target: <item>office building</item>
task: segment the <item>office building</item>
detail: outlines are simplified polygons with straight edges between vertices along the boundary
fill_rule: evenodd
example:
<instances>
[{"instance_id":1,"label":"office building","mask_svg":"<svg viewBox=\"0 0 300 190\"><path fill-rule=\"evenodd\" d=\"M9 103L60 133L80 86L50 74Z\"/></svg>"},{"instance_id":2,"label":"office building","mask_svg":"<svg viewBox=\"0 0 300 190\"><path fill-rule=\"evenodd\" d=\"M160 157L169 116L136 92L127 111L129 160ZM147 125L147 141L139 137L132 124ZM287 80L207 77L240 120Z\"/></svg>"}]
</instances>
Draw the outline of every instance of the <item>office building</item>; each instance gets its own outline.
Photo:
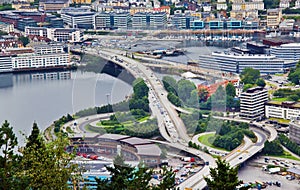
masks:
<instances>
[{"instance_id":1,"label":"office building","mask_svg":"<svg viewBox=\"0 0 300 190\"><path fill-rule=\"evenodd\" d=\"M72 28L77 28L90 29L94 28L93 22L95 13L91 12L72 12L68 13L65 13L61 15L61 17L63 20L65 24L66 24Z\"/></svg>"},{"instance_id":2,"label":"office building","mask_svg":"<svg viewBox=\"0 0 300 190\"><path fill-rule=\"evenodd\" d=\"M150 16L150 29L163 29L167 27L167 14L164 12L160 12L156 13L151 13Z\"/></svg>"},{"instance_id":3,"label":"office building","mask_svg":"<svg viewBox=\"0 0 300 190\"><path fill-rule=\"evenodd\" d=\"M269 55L245 54L240 54L232 52L214 52L209 55L199 55L199 67L216 70L229 72L236 73L240 73L246 68L250 67L259 70L261 74L268 74L283 73L287 70L296 66L297 61L293 61L280 59L273 55Z\"/></svg>"},{"instance_id":4,"label":"office building","mask_svg":"<svg viewBox=\"0 0 300 190\"><path fill-rule=\"evenodd\" d=\"M300 43L289 43L287 44L283 44L279 46L271 46L270 51L271 55L275 55L276 57L281 59L288 60L299 61L300 59Z\"/></svg>"},{"instance_id":5,"label":"office building","mask_svg":"<svg viewBox=\"0 0 300 190\"><path fill-rule=\"evenodd\" d=\"M281 102L274 101L270 101L266 103L265 108L265 112L266 118L275 118L286 119L290 120L294 118L300 117L300 103L298 102L289 101Z\"/></svg>"},{"instance_id":6,"label":"office building","mask_svg":"<svg viewBox=\"0 0 300 190\"><path fill-rule=\"evenodd\" d=\"M300 145L300 123L299 118L295 118L294 120L289 123L289 136L290 140L291 140L299 145Z\"/></svg>"},{"instance_id":7,"label":"office building","mask_svg":"<svg viewBox=\"0 0 300 190\"><path fill-rule=\"evenodd\" d=\"M17 25L17 29L22 30L20 31L25 31L25 27L36 27L37 25L36 21L30 18L24 18L20 20L19 20Z\"/></svg>"},{"instance_id":8,"label":"office building","mask_svg":"<svg viewBox=\"0 0 300 190\"><path fill-rule=\"evenodd\" d=\"M131 17L129 13L129 12L125 13L114 13L113 16L113 24L114 28L121 28L126 29L130 27L131 27L130 24Z\"/></svg>"},{"instance_id":9,"label":"office building","mask_svg":"<svg viewBox=\"0 0 300 190\"><path fill-rule=\"evenodd\" d=\"M189 14L177 14L172 17L172 25L177 29L191 29L194 25L192 24L194 20L198 20L198 18L194 17Z\"/></svg>"},{"instance_id":10,"label":"office building","mask_svg":"<svg viewBox=\"0 0 300 190\"><path fill-rule=\"evenodd\" d=\"M0 31L6 32L7 33L14 32L14 25L13 24L9 24L2 22L0 22Z\"/></svg>"},{"instance_id":11,"label":"office building","mask_svg":"<svg viewBox=\"0 0 300 190\"><path fill-rule=\"evenodd\" d=\"M268 100L268 91L265 89L261 87L255 87L247 90L246 91L241 93L240 100L240 117L249 119L253 120L254 118L255 120L257 119L259 120L263 118L265 114L265 102L269 101Z\"/></svg>"},{"instance_id":12,"label":"office building","mask_svg":"<svg viewBox=\"0 0 300 190\"><path fill-rule=\"evenodd\" d=\"M113 14L102 12L103 13L98 13L94 15L94 29L112 29L114 22L113 18Z\"/></svg>"}]
</instances>

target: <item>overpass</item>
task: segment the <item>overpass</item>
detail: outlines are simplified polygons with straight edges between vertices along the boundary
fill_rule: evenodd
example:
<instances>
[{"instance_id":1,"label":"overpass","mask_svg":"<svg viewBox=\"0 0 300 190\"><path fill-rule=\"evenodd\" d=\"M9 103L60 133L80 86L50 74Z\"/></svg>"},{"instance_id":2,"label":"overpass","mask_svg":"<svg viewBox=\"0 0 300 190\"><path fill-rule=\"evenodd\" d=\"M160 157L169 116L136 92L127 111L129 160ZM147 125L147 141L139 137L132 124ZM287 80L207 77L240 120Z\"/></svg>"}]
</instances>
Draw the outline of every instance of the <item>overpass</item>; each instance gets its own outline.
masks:
<instances>
[{"instance_id":1,"label":"overpass","mask_svg":"<svg viewBox=\"0 0 300 190\"><path fill-rule=\"evenodd\" d=\"M152 111L153 115L157 117L159 130L162 136L170 143L177 147L181 148L195 155L200 155L205 162L209 162L211 168L216 166L215 160L210 155L203 153L198 150L186 147L190 138L186 132L185 126L174 107L167 98L167 92L157 77L143 64L127 57L112 51L103 50L99 51L96 49L88 49L87 53L102 57L102 58L117 64L128 70L131 74L137 78L143 78L149 89L149 105ZM226 159L230 164L231 166L235 166L245 161L262 149L267 136L272 139L276 135L267 129L264 129L261 125L261 130L256 130L254 131L258 138L257 142L255 144L246 138L239 150L235 150L228 155ZM179 189L183 189L186 187L190 187L194 189L202 189L206 187L206 182L202 176L209 176L209 167L205 166L202 170L193 175L178 186ZM268 135L264 134L268 132ZM222 118L225 119L229 118Z\"/></svg>"}]
</instances>

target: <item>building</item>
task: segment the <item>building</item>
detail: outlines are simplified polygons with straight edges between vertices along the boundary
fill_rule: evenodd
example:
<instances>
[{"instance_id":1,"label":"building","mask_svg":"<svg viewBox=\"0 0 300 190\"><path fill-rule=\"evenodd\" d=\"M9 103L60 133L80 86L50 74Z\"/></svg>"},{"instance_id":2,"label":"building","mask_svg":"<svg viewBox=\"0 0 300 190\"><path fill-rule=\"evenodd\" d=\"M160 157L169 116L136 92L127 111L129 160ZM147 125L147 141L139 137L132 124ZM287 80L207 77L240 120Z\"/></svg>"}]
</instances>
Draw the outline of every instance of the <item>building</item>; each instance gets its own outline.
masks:
<instances>
[{"instance_id":1,"label":"building","mask_svg":"<svg viewBox=\"0 0 300 190\"><path fill-rule=\"evenodd\" d=\"M94 21L94 29L111 29L113 27L114 21L113 23L114 19L113 21L113 15L109 13L102 12L100 13L95 14L93 18L94 19L93 23Z\"/></svg>"},{"instance_id":2,"label":"building","mask_svg":"<svg viewBox=\"0 0 300 190\"><path fill-rule=\"evenodd\" d=\"M164 12L159 12L155 13L151 13L150 16L150 29L165 29L167 26L167 14Z\"/></svg>"},{"instance_id":3,"label":"building","mask_svg":"<svg viewBox=\"0 0 300 190\"><path fill-rule=\"evenodd\" d=\"M280 9L268 9L267 12L267 27L276 28L278 27L282 18L282 10Z\"/></svg>"},{"instance_id":4,"label":"building","mask_svg":"<svg viewBox=\"0 0 300 190\"><path fill-rule=\"evenodd\" d=\"M67 13L61 14L61 16L65 24L66 24L72 28L77 28L90 29L94 28L94 24L93 22L95 13L91 12L69 12L71 13Z\"/></svg>"},{"instance_id":5,"label":"building","mask_svg":"<svg viewBox=\"0 0 300 190\"><path fill-rule=\"evenodd\" d=\"M73 5L74 3L79 4L90 4L93 2L90 0L72 0Z\"/></svg>"},{"instance_id":6,"label":"building","mask_svg":"<svg viewBox=\"0 0 300 190\"><path fill-rule=\"evenodd\" d=\"M129 13L130 12L124 13L114 13L113 16L113 27L116 28L121 28L126 29L132 26L130 26L131 17Z\"/></svg>"},{"instance_id":7,"label":"building","mask_svg":"<svg viewBox=\"0 0 300 190\"><path fill-rule=\"evenodd\" d=\"M19 55L11 57L12 63L12 67L13 71L30 70L41 69L50 68L54 68L70 66L71 64L69 58L69 54L65 53L57 53L55 54L45 54L41 55L37 54L17 54Z\"/></svg>"},{"instance_id":8,"label":"building","mask_svg":"<svg viewBox=\"0 0 300 190\"><path fill-rule=\"evenodd\" d=\"M265 114L266 118L277 118L286 119L290 120L294 118L300 117L300 103L298 102L287 101L285 102L270 101L266 103L265 108Z\"/></svg>"},{"instance_id":9,"label":"building","mask_svg":"<svg viewBox=\"0 0 300 190\"><path fill-rule=\"evenodd\" d=\"M291 7L290 6L290 1L288 0L280 0L279 8L283 8L283 9Z\"/></svg>"},{"instance_id":10,"label":"building","mask_svg":"<svg viewBox=\"0 0 300 190\"><path fill-rule=\"evenodd\" d=\"M14 32L14 25L13 24L9 24L1 22L0 23L0 31L6 32L7 33Z\"/></svg>"},{"instance_id":11,"label":"building","mask_svg":"<svg viewBox=\"0 0 300 190\"><path fill-rule=\"evenodd\" d=\"M25 27L36 27L37 25L36 21L30 18L24 18L20 20L19 20L17 25L17 29L22 30L20 31L25 31Z\"/></svg>"},{"instance_id":12,"label":"building","mask_svg":"<svg viewBox=\"0 0 300 190\"><path fill-rule=\"evenodd\" d=\"M34 52L39 55L48 54L56 54L65 53L63 47L63 45L61 44L53 44L49 45L45 44L42 44L34 46Z\"/></svg>"},{"instance_id":13,"label":"building","mask_svg":"<svg viewBox=\"0 0 300 190\"><path fill-rule=\"evenodd\" d=\"M288 44L283 44L279 46L271 46L270 50L270 54L273 55L274 55L278 58L285 60L289 60L298 61L300 60L300 43L286 43Z\"/></svg>"},{"instance_id":14,"label":"building","mask_svg":"<svg viewBox=\"0 0 300 190\"><path fill-rule=\"evenodd\" d=\"M261 74L268 74L283 73L290 68L295 67L298 61L292 61L280 59L273 55L268 55L246 54L241 54L230 52L212 52L212 55L199 55L199 67L209 69L222 71L236 73L240 73L246 68L250 67L259 70Z\"/></svg>"},{"instance_id":15,"label":"building","mask_svg":"<svg viewBox=\"0 0 300 190\"><path fill-rule=\"evenodd\" d=\"M0 73L5 72L12 72L12 66L11 55L6 55L0 54Z\"/></svg>"},{"instance_id":16,"label":"building","mask_svg":"<svg viewBox=\"0 0 300 190\"><path fill-rule=\"evenodd\" d=\"M286 19L282 21L279 25L279 30L282 31L293 31L294 27L295 21L294 19Z\"/></svg>"},{"instance_id":17,"label":"building","mask_svg":"<svg viewBox=\"0 0 300 190\"><path fill-rule=\"evenodd\" d=\"M132 17L132 28L135 29L148 29L150 26L150 18L149 13L145 13L141 12L139 13L135 13Z\"/></svg>"},{"instance_id":18,"label":"building","mask_svg":"<svg viewBox=\"0 0 300 190\"><path fill-rule=\"evenodd\" d=\"M172 25L177 29L191 29L192 27L192 23L194 20L198 20L198 18L194 17L189 14L177 14L176 16L175 14L173 18L172 16Z\"/></svg>"},{"instance_id":19,"label":"building","mask_svg":"<svg viewBox=\"0 0 300 190\"><path fill-rule=\"evenodd\" d=\"M289 136L290 140L291 140L298 144L299 146L300 144L300 124L298 119L296 117L296 119L290 122L289 125Z\"/></svg>"},{"instance_id":20,"label":"building","mask_svg":"<svg viewBox=\"0 0 300 190\"><path fill-rule=\"evenodd\" d=\"M78 29L74 29L58 28L54 28L36 27L26 27L25 30L25 35L28 36L33 35L40 36L48 38L53 41L58 42L69 42L71 43L82 42L83 38L83 33Z\"/></svg>"},{"instance_id":21,"label":"building","mask_svg":"<svg viewBox=\"0 0 300 190\"><path fill-rule=\"evenodd\" d=\"M46 12L56 12L61 10L61 9L69 6L69 1L67 0L47 0L44 2L40 2L39 7L40 5L40 10L42 10Z\"/></svg>"},{"instance_id":22,"label":"building","mask_svg":"<svg viewBox=\"0 0 300 190\"><path fill-rule=\"evenodd\" d=\"M265 110L264 106L266 101L267 103L268 99L268 91L262 87L255 87L249 89L244 92L241 93L240 100L240 117L241 117L253 120L259 119L259 120L263 118L265 114Z\"/></svg>"},{"instance_id":23,"label":"building","mask_svg":"<svg viewBox=\"0 0 300 190\"><path fill-rule=\"evenodd\" d=\"M82 153L92 154L99 155L103 155L107 156L111 158L116 156L120 150L125 160L130 161L137 161L135 162L143 161L146 165L151 166L156 166L160 164L161 149L155 144L148 140L135 137L125 136L127 135L109 134L105 134L101 135L94 133L86 133L84 134L75 134L71 139L71 145L66 149L69 151L73 151L73 149L76 145L77 152Z\"/></svg>"},{"instance_id":24,"label":"building","mask_svg":"<svg viewBox=\"0 0 300 190\"><path fill-rule=\"evenodd\" d=\"M296 10L298 8L300 8L300 0L296 0L295 2L295 6Z\"/></svg>"},{"instance_id":25,"label":"building","mask_svg":"<svg viewBox=\"0 0 300 190\"><path fill-rule=\"evenodd\" d=\"M234 10L230 11L230 17L235 19L239 19L241 20L245 18L251 18L255 19L258 18L258 10L247 10L249 11L243 10Z\"/></svg>"}]
</instances>

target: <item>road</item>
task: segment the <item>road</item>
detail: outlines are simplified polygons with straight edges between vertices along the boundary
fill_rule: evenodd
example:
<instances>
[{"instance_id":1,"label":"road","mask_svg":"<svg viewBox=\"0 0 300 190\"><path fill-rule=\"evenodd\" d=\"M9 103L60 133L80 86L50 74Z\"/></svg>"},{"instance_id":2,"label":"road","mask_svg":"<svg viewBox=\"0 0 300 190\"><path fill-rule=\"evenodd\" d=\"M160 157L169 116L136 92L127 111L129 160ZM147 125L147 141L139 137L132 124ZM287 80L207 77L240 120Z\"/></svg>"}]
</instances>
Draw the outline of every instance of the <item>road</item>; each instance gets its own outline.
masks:
<instances>
[{"instance_id":1,"label":"road","mask_svg":"<svg viewBox=\"0 0 300 190\"><path fill-rule=\"evenodd\" d=\"M187 134L185 126L173 105L167 100L167 93L160 81L151 70L141 63L124 56L122 51L120 55L116 50L108 50L102 49L100 52L96 49L88 49L88 53L98 56L116 63L126 69L137 78L143 78L149 89L149 101L152 112L153 115L157 117L160 131L162 136L173 145L183 150L187 150L191 153L195 155L201 154L201 158L206 162L209 161L209 166L206 166L197 173L179 185L178 184L179 189L183 189L186 187L191 187L195 189L203 189L206 185L206 183L202 176L209 176L209 167L215 167L216 165L214 158L207 154L203 153L198 150L186 147L190 138ZM249 139L245 138L245 143L241 146L239 150L235 150L226 156L226 161L228 161L231 166L235 166L245 161L262 149L265 141L268 135L269 140L274 140L277 134L276 130L263 126L258 123L252 123L263 130L268 133L266 136L263 131L257 129L253 132L257 135L258 139L256 143L251 142ZM235 118L219 117L214 118L246 122L250 121Z\"/></svg>"}]
</instances>

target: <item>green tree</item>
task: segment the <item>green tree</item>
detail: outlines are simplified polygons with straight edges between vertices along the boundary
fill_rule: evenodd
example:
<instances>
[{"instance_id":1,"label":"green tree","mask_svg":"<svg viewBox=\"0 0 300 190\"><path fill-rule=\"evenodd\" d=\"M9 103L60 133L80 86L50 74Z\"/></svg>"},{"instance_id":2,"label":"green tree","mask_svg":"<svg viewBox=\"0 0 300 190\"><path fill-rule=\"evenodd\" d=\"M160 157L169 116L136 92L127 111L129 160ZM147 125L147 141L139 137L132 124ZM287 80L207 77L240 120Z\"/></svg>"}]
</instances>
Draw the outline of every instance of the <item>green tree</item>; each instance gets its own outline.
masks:
<instances>
[{"instance_id":1,"label":"green tree","mask_svg":"<svg viewBox=\"0 0 300 190\"><path fill-rule=\"evenodd\" d=\"M287 96L288 100L293 101L298 101L299 97L297 94L291 94L293 95L289 95L288 98Z\"/></svg>"},{"instance_id":2,"label":"green tree","mask_svg":"<svg viewBox=\"0 0 300 190\"><path fill-rule=\"evenodd\" d=\"M253 87L253 85L251 84L245 84L243 88L243 91L247 91L248 89Z\"/></svg>"},{"instance_id":3,"label":"green tree","mask_svg":"<svg viewBox=\"0 0 300 190\"><path fill-rule=\"evenodd\" d=\"M21 36L17 39L20 41L21 41L24 47L28 44L30 43L28 42L30 42L28 37L22 36Z\"/></svg>"},{"instance_id":4,"label":"green tree","mask_svg":"<svg viewBox=\"0 0 300 190\"><path fill-rule=\"evenodd\" d=\"M271 142L267 141L265 142L263 151L265 154L274 155L283 155L284 151L278 140L276 140Z\"/></svg>"},{"instance_id":5,"label":"green tree","mask_svg":"<svg viewBox=\"0 0 300 190\"><path fill-rule=\"evenodd\" d=\"M190 99L188 100L188 104L193 107L196 108L200 107L199 106L199 98L198 91L199 90L195 89L191 91Z\"/></svg>"},{"instance_id":6,"label":"green tree","mask_svg":"<svg viewBox=\"0 0 300 190\"><path fill-rule=\"evenodd\" d=\"M228 96L235 97L236 95L236 90L233 84L231 82L227 84L226 89L226 95Z\"/></svg>"},{"instance_id":7,"label":"green tree","mask_svg":"<svg viewBox=\"0 0 300 190\"><path fill-rule=\"evenodd\" d=\"M136 97L133 97L137 99L141 98L146 97L144 96L148 97L149 88L148 87L145 83L143 79L141 78L137 78L139 79L136 79L133 83L134 96Z\"/></svg>"},{"instance_id":8,"label":"green tree","mask_svg":"<svg viewBox=\"0 0 300 190\"><path fill-rule=\"evenodd\" d=\"M67 184L67 180L72 178L72 173L76 173L78 167L70 162L76 156L72 153L65 152L65 148L69 143L68 139L64 138L61 134L57 134L57 138L53 141L46 144L42 145L42 148L38 148L36 143L24 149L22 159L20 163L20 169L17 175L21 177L28 183L28 189L49 189L50 186L52 190L53 189L66 189L68 185Z\"/></svg>"},{"instance_id":9,"label":"green tree","mask_svg":"<svg viewBox=\"0 0 300 190\"><path fill-rule=\"evenodd\" d=\"M179 107L181 106L181 102L179 98L174 93L170 92L171 93L168 93L167 97L170 102L176 106Z\"/></svg>"},{"instance_id":10,"label":"green tree","mask_svg":"<svg viewBox=\"0 0 300 190\"><path fill-rule=\"evenodd\" d=\"M32 131L30 136L28 137L26 145L25 149L26 148L32 147L37 148L44 148L44 144L41 134L40 136L40 131L38 127L36 122L34 122L33 125Z\"/></svg>"},{"instance_id":11,"label":"green tree","mask_svg":"<svg viewBox=\"0 0 300 190\"><path fill-rule=\"evenodd\" d=\"M260 78L260 71L252 68L245 68L240 75L241 79L241 81L245 84L255 84L256 80Z\"/></svg>"},{"instance_id":12,"label":"green tree","mask_svg":"<svg viewBox=\"0 0 300 190\"><path fill-rule=\"evenodd\" d=\"M173 93L176 95L177 95L177 82L173 77L169 76L164 76L162 80L164 87L168 92Z\"/></svg>"},{"instance_id":13,"label":"green tree","mask_svg":"<svg viewBox=\"0 0 300 190\"><path fill-rule=\"evenodd\" d=\"M239 177L237 176L238 172L238 167L230 167L229 163L227 163L218 157L217 162L216 160L217 166L216 168L210 168L210 174L211 178L209 177L204 177L204 178L207 183L208 188L212 190L230 190L234 189L243 182L237 178Z\"/></svg>"},{"instance_id":14,"label":"green tree","mask_svg":"<svg viewBox=\"0 0 300 190\"><path fill-rule=\"evenodd\" d=\"M256 83L258 86L265 87L266 85L265 81L261 78L260 78L256 80Z\"/></svg>"},{"instance_id":15,"label":"green tree","mask_svg":"<svg viewBox=\"0 0 300 190\"><path fill-rule=\"evenodd\" d=\"M178 91L177 89L178 96L183 102L187 103L190 97L192 91L196 89L196 87L194 83L188 80L182 79L180 80L179 80L177 84L178 86Z\"/></svg>"},{"instance_id":16,"label":"green tree","mask_svg":"<svg viewBox=\"0 0 300 190\"><path fill-rule=\"evenodd\" d=\"M17 138L14 133L12 127L10 127L10 125L6 119L0 128L0 150L2 151L0 154L0 190L14 189L18 189L18 180L16 176L17 169L19 168L18 166L19 160L19 156L14 153L14 149L17 145L18 143Z\"/></svg>"}]
</instances>

